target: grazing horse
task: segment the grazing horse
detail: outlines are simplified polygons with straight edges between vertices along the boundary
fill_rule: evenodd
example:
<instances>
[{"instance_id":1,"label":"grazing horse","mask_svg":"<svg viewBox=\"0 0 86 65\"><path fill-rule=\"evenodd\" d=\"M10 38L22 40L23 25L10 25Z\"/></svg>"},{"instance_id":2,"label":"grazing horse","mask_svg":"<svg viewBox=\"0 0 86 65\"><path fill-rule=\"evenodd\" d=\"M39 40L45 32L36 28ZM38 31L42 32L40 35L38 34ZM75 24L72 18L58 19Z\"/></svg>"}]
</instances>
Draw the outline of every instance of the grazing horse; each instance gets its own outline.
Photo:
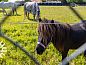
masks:
<instances>
[{"instance_id":1,"label":"grazing horse","mask_svg":"<svg viewBox=\"0 0 86 65\"><path fill-rule=\"evenodd\" d=\"M37 20L38 18L39 20L40 14L40 9L37 3L35 2L26 2L24 5L24 18L27 16L29 20L29 13L32 13L34 18L35 21L35 15Z\"/></svg>"},{"instance_id":2,"label":"grazing horse","mask_svg":"<svg viewBox=\"0 0 86 65\"><path fill-rule=\"evenodd\" d=\"M38 28L38 43L36 49L37 54L40 54L41 55L45 50L49 44L51 42L52 42L55 48L60 52L61 52L62 56L62 60L66 57L69 50L70 49L77 49L78 48L86 42L86 25L85 27L86 24L84 24L82 22L74 24L74 25L65 24L64 22L64 24L59 22L53 21L55 20L51 20L43 19L45 20L39 19L39 23L40 21ZM84 53L85 57L86 55L86 50ZM85 23L86 23L86 21L84 21ZM69 64L70 63L66 64L69 65Z\"/></svg>"},{"instance_id":3,"label":"grazing horse","mask_svg":"<svg viewBox=\"0 0 86 65\"><path fill-rule=\"evenodd\" d=\"M13 16L15 11L17 16L17 10L16 9L19 4L18 3L10 2L2 2L4 1L0 2L0 9L1 7L3 11L3 15L5 11L6 15L7 15L7 13L5 9L10 8L12 9Z\"/></svg>"}]
</instances>

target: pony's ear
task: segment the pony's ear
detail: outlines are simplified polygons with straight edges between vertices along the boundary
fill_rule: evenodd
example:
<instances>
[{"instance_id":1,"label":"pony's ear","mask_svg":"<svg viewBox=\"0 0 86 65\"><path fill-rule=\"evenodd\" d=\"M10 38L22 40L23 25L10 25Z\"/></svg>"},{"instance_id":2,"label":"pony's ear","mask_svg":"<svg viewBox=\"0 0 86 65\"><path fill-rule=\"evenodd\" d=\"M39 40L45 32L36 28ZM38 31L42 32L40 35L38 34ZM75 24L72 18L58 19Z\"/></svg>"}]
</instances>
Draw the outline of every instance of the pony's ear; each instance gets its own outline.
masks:
<instances>
[{"instance_id":1,"label":"pony's ear","mask_svg":"<svg viewBox=\"0 0 86 65\"><path fill-rule=\"evenodd\" d=\"M51 20L51 23L54 23L54 20Z\"/></svg>"},{"instance_id":2,"label":"pony's ear","mask_svg":"<svg viewBox=\"0 0 86 65\"><path fill-rule=\"evenodd\" d=\"M43 20L40 18L37 20L40 22Z\"/></svg>"}]
</instances>

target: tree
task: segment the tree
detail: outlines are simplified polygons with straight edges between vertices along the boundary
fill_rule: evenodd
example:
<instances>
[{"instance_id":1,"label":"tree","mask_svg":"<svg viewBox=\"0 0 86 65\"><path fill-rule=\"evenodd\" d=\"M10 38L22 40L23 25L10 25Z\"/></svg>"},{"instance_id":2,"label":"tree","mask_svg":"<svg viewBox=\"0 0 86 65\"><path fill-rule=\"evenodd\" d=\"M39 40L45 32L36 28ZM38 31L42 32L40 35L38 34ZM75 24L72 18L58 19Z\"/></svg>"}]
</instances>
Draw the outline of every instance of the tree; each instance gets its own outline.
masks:
<instances>
[{"instance_id":1,"label":"tree","mask_svg":"<svg viewBox=\"0 0 86 65\"><path fill-rule=\"evenodd\" d=\"M67 0L68 2L72 2L81 3L84 1L82 0Z\"/></svg>"},{"instance_id":2,"label":"tree","mask_svg":"<svg viewBox=\"0 0 86 65\"><path fill-rule=\"evenodd\" d=\"M78 3L82 3L84 1L82 0L77 0Z\"/></svg>"},{"instance_id":3,"label":"tree","mask_svg":"<svg viewBox=\"0 0 86 65\"><path fill-rule=\"evenodd\" d=\"M66 4L67 2L67 0L58 0L61 1L61 2Z\"/></svg>"},{"instance_id":4,"label":"tree","mask_svg":"<svg viewBox=\"0 0 86 65\"><path fill-rule=\"evenodd\" d=\"M67 3L67 1L65 0L61 1L64 3Z\"/></svg>"},{"instance_id":5,"label":"tree","mask_svg":"<svg viewBox=\"0 0 86 65\"><path fill-rule=\"evenodd\" d=\"M0 0L0 3L2 1L7 2L9 0Z\"/></svg>"}]
</instances>

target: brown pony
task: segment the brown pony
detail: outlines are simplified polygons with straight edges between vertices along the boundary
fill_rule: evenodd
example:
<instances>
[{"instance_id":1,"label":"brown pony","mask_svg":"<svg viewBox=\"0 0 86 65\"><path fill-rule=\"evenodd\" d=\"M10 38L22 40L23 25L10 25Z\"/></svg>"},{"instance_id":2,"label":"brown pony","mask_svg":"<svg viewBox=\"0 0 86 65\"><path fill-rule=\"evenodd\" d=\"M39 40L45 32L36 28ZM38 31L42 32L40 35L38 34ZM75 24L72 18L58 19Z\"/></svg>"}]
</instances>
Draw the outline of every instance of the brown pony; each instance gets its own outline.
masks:
<instances>
[{"instance_id":1,"label":"brown pony","mask_svg":"<svg viewBox=\"0 0 86 65\"><path fill-rule=\"evenodd\" d=\"M86 42L86 30L84 26L83 27L83 23L78 23L73 25L65 24L59 22L53 21L55 20L51 20L43 19L45 20L39 19L40 25L39 23L38 30L38 35L39 33L38 38L38 43L36 49L37 54L40 54L41 55L45 50L49 44L51 42L52 42L55 48L60 52L61 52L62 56L62 60L66 57L69 50L70 49L76 49ZM84 52L84 55L86 55L86 52ZM70 63L66 64L69 65L69 64Z\"/></svg>"}]
</instances>

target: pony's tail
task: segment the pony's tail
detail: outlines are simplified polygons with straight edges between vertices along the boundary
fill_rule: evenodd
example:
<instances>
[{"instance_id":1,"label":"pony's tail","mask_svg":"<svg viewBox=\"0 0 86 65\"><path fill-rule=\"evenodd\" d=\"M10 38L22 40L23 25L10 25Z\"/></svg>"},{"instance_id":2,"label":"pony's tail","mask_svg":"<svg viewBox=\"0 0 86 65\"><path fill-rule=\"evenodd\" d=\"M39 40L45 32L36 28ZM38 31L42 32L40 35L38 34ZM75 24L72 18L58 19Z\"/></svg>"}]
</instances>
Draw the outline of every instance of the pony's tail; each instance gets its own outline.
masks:
<instances>
[{"instance_id":1,"label":"pony's tail","mask_svg":"<svg viewBox=\"0 0 86 65\"><path fill-rule=\"evenodd\" d=\"M26 4L24 4L24 13L26 9Z\"/></svg>"},{"instance_id":2,"label":"pony's tail","mask_svg":"<svg viewBox=\"0 0 86 65\"><path fill-rule=\"evenodd\" d=\"M26 2L24 5L24 18L25 20L26 12Z\"/></svg>"}]
</instances>

